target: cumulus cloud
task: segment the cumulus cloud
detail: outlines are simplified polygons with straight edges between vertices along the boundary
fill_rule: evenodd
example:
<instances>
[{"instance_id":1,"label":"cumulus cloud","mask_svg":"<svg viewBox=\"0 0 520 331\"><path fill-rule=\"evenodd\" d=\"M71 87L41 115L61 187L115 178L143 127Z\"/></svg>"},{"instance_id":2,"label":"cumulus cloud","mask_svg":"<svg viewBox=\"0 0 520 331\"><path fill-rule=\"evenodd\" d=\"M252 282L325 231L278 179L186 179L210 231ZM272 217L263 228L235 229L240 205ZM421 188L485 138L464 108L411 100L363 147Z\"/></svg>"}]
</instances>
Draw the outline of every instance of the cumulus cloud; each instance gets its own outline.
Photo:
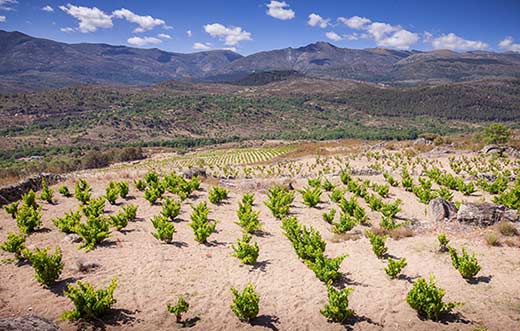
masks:
<instances>
[{"instance_id":1,"label":"cumulus cloud","mask_svg":"<svg viewBox=\"0 0 520 331\"><path fill-rule=\"evenodd\" d=\"M352 29L356 29L358 30L364 28L367 24L371 23L371 20L364 17L354 16L350 18L340 17L338 18L338 22L340 22L344 24L348 27Z\"/></svg>"},{"instance_id":2,"label":"cumulus cloud","mask_svg":"<svg viewBox=\"0 0 520 331\"><path fill-rule=\"evenodd\" d=\"M197 42L193 44L193 49L198 50L204 51L209 50L212 48L210 43L203 43Z\"/></svg>"},{"instance_id":3,"label":"cumulus cloud","mask_svg":"<svg viewBox=\"0 0 520 331\"><path fill-rule=\"evenodd\" d=\"M125 19L129 22L139 25L139 27L133 30L134 33L141 33L152 29L158 26L166 26L166 22L162 20L157 18L153 18L152 16L142 16L138 15L127 9L123 8L113 12L114 16L121 19Z\"/></svg>"},{"instance_id":4,"label":"cumulus cloud","mask_svg":"<svg viewBox=\"0 0 520 331\"><path fill-rule=\"evenodd\" d=\"M313 27L319 26L321 28L325 28L329 25L330 19L325 19L320 16L320 15L313 13L311 13L308 18L308 25L312 26Z\"/></svg>"},{"instance_id":5,"label":"cumulus cloud","mask_svg":"<svg viewBox=\"0 0 520 331\"><path fill-rule=\"evenodd\" d=\"M191 38L192 36L192 31L191 30L187 30L186 32L187 36Z\"/></svg>"},{"instance_id":6,"label":"cumulus cloud","mask_svg":"<svg viewBox=\"0 0 520 331\"><path fill-rule=\"evenodd\" d=\"M83 33L94 32L99 28L113 28L112 17L108 15L101 10L95 7L89 8L90 7L75 6L71 4L67 4L66 6L60 6L59 8L66 13L77 19L79 21L79 25L78 30Z\"/></svg>"},{"instance_id":7,"label":"cumulus cloud","mask_svg":"<svg viewBox=\"0 0 520 331\"><path fill-rule=\"evenodd\" d=\"M0 22L5 22L7 20L6 16L0 16Z\"/></svg>"},{"instance_id":8,"label":"cumulus cloud","mask_svg":"<svg viewBox=\"0 0 520 331\"><path fill-rule=\"evenodd\" d=\"M139 37L133 36L135 37L132 37L127 40L128 44L139 46L142 46L152 44L158 44L162 43L162 40L155 37Z\"/></svg>"},{"instance_id":9,"label":"cumulus cloud","mask_svg":"<svg viewBox=\"0 0 520 331\"><path fill-rule=\"evenodd\" d=\"M10 11L14 10L13 6L17 4L19 2L16 0L0 0L0 10Z\"/></svg>"},{"instance_id":10,"label":"cumulus cloud","mask_svg":"<svg viewBox=\"0 0 520 331\"><path fill-rule=\"evenodd\" d=\"M441 35L440 37L434 38L431 41L433 48L438 49L461 50L484 50L488 48L488 44L481 41L477 41L467 40L462 38L458 36L453 33L450 33L446 35Z\"/></svg>"},{"instance_id":11,"label":"cumulus cloud","mask_svg":"<svg viewBox=\"0 0 520 331\"><path fill-rule=\"evenodd\" d=\"M499 47L504 50L509 51L516 52L520 52L520 44L516 43L514 43L514 41L513 37L509 36L507 37L499 43Z\"/></svg>"},{"instance_id":12,"label":"cumulus cloud","mask_svg":"<svg viewBox=\"0 0 520 331\"><path fill-rule=\"evenodd\" d=\"M338 41L342 40L342 37L333 31L330 31L325 34L327 38L334 41Z\"/></svg>"},{"instance_id":13,"label":"cumulus cloud","mask_svg":"<svg viewBox=\"0 0 520 331\"><path fill-rule=\"evenodd\" d=\"M73 28L69 27L63 27L65 28L60 28L60 31L63 32L68 33L76 31Z\"/></svg>"},{"instance_id":14,"label":"cumulus cloud","mask_svg":"<svg viewBox=\"0 0 520 331\"><path fill-rule=\"evenodd\" d=\"M49 6L51 5L47 5L41 8L41 10L48 12L52 12L54 11L53 7Z\"/></svg>"},{"instance_id":15,"label":"cumulus cloud","mask_svg":"<svg viewBox=\"0 0 520 331\"><path fill-rule=\"evenodd\" d=\"M172 39L172 37L170 35L162 33L161 33L157 35L158 38L167 39Z\"/></svg>"},{"instance_id":16,"label":"cumulus cloud","mask_svg":"<svg viewBox=\"0 0 520 331\"><path fill-rule=\"evenodd\" d=\"M294 18L295 17L295 13L286 2L274 1L274 0L267 4L268 9L266 14L277 19L284 20L289 20Z\"/></svg>"},{"instance_id":17,"label":"cumulus cloud","mask_svg":"<svg viewBox=\"0 0 520 331\"><path fill-rule=\"evenodd\" d=\"M242 41L251 40L251 33L244 30L241 27L225 26L219 23L215 23L211 24L204 25L204 30L213 37L218 38L224 41L225 45L229 46L233 46L237 45Z\"/></svg>"},{"instance_id":18,"label":"cumulus cloud","mask_svg":"<svg viewBox=\"0 0 520 331\"><path fill-rule=\"evenodd\" d=\"M401 49L409 49L411 46L419 41L419 34L403 29L401 26L388 24L383 22L373 22L369 19L364 17L354 16L349 18L343 17L338 18L338 21L344 24L351 29L365 31L361 34L352 34L345 37L350 40L356 40L360 38L365 38L374 40L377 45L381 47L385 47Z\"/></svg>"}]
</instances>

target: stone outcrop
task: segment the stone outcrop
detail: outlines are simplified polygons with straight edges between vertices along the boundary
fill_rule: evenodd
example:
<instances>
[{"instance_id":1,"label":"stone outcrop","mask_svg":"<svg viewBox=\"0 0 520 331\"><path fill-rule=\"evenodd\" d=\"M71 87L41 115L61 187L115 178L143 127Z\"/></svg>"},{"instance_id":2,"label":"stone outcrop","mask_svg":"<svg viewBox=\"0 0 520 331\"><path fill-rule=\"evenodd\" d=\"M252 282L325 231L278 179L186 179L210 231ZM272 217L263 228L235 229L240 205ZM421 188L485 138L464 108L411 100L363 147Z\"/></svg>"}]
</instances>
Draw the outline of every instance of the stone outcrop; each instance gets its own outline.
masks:
<instances>
[{"instance_id":1,"label":"stone outcrop","mask_svg":"<svg viewBox=\"0 0 520 331\"><path fill-rule=\"evenodd\" d=\"M41 189L41 183L44 178L50 186L51 185L54 184L62 179L61 175L47 173L43 173L28 178L15 184L10 185L2 187L0 187L0 206L19 200L22 196L24 194L28 192L32 189L34 191Z\"/></svg>"},{"instance_id":2,"label":"stone outcrop","mask_svg":"<svg viewBox=\"0 0 520 331\"><path fill-rule=\"evenodd\" d=\"M190 179L195 176L199 177L203 177L205 178L207 177L207 173L205 168L202 168L194 167L187 170L183 173L183 176L189 179Z\"/></svg>"},{"instance_id":3,"label":"stone outcrop","mask_svg":"<svg viewBox=\"0 0 520 331\"><path fill-rule=\"evenodd\" d=\"M457 213L457 220L462 223L467 223L480 226L489 226L502 221L510 221L514 222L518 221L518 212L515 210L509 209L503 206L491 203L466 203L461 205Z\"/></svg>"},{"instance_id":4,"label":"stone outcrop","mask_svg":"<svg viewBox=\"0 0 520 331\"><path fill-rule=\"evenodd\" d=\"M454 203L441 198L437 198L430 201L428 209L428 214L431 221L436 222L447 220L451 220L455 218L457 214L457 210Z\"/></svg>"},{"instance_id":5,"label":"stone outcrop","mask_svg":"<svg viewBox=\"0 0 520 331\"><path fill-rule=\"evenodd\" d=\"M57 331L61 329L58 326L49 320L38 316L31 315L31 316L14 317L4 318L0 318L0 330L7 331Z\"/></svg>"}]
</instances>

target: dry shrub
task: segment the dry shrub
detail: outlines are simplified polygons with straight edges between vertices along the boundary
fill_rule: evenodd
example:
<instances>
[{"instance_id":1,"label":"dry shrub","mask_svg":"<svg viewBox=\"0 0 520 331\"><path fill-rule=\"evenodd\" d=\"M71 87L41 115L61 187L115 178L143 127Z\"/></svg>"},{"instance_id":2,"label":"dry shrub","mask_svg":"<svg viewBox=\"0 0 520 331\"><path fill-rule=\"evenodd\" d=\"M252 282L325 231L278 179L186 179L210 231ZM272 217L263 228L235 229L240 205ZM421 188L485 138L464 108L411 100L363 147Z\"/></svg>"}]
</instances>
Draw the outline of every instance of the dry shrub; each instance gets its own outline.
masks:
<instances>
[{"instance_id":1,"label":"dry shrub","mask_svg":"<svg viewBox=\"0 0 520 331\"><path fill-rule=\"evenodd\" d=\"M361 232L354 232L352 233L347 233L337 234L335 233L332 238L331 241L335 243L338 243L351 240L355 241L361 239L362 235Z\"/></svg>"},{"instance_id":2,"label":"dry shrub","mask_svg":"<svg viewBox=\"0 0 520 331\"><path fill-rule=\"evenodd\" d=\"M506 245L509 247L518 248L520 248L520 240L513 238L509 238L505 240L504 243Z\"/></svg>"},{"instance_id":3,"label":"dry shrub","mask_svg":"<svg viewBox=\"0 0 520 331\"><path fill-rule=\"evenodd\" d=\"M390 237L395 240L398 240L404 238L411 237L415 234L414 233L412 228L405 226L403 226L398 228L389 230L388 229L380 228L373 228L372 231L374 234L382 236L386 235Z\"/></svg>"},{"instance_id":4,"label":"dry shrub","mask_svg":"<svg viewBox=\"0 0 520 331\"><path fill-rule=\"evenodd\" d=\"M518 234L518 230L514 224L511 222L503 221L496 224L496 228L500 234L504 235L505 236L517 236Z\"/></svg>"},{"instance_id":5,"label":"dry shrub","mask_svg":"<svg viewBox=\"0 0 520 331\"><path fill-rule=\"evenodd\" d=\"M485 234L484 238L486 242L487 245L497 247L495 246L500 246L501 244L497 235L495 232L489 232Z\"/></svg>"}]
</instances>

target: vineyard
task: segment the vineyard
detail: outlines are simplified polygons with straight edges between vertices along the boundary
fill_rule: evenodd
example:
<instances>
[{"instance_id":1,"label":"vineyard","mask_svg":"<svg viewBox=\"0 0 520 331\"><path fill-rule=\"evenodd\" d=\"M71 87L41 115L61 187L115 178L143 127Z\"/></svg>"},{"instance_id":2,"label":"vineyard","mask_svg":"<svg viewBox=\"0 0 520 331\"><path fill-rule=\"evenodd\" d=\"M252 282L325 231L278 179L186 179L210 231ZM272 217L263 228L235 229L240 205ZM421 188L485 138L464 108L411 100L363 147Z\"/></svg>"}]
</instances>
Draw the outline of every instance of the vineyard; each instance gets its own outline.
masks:
<instances>
[{"instance_id":1,"label":"vineyard","mask_svg":"<svg viewBox=\"0 0 520 331\"><path fill-rule=\"evenodd\" d=\"M317 154L297 154L298 146L209 150L177 155L166 155L88 172L77 172L54 186L43 182L41 191L27 193L21 200L5 206L0 215L1 296L0 319L31 314L46 318L65 330L88 329L125 330L169 330L179 328L198 330L384 330L520 330L520 298L517 291L520 280L520 242L518 214L520 207L520 159L506 155L467 152L423 153L410 147L392 150L381 147L358 152L337 151ZM207 177L186 175L187 169L204 169ZM472 218L474 208L491 209L492 218L480 209L481 216Z\"/></svg>"}]
</instances>

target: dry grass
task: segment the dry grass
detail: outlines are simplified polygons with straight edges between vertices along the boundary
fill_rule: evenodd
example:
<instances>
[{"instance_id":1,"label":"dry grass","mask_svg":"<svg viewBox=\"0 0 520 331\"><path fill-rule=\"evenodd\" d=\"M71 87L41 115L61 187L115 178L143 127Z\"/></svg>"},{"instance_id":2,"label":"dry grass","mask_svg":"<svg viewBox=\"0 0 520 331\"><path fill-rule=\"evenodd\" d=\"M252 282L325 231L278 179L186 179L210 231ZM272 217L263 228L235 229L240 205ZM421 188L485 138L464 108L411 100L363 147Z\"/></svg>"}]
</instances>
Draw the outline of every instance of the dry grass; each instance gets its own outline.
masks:
<instances>
[{"instance_id":1,"label":"dry grass","mask_svg":"<svg viewBox=\"0 0 520 331\"><path fill-rule=\"evenodd\" d=\"M412 237L414 234L413 230L409 227L403 226L398 228L390 230L389 230L382 228L372 228L372 232L375 234L380 235L386 235L390 237L395 240L398 240L404 238Z\"/></svg>"},{"instance_id":2,"label":"dry grass","mask_svg":"<svg viewBox=\"0 0 520 331\"><path fill-rule=\"evenodd\" d=\"M495 232L489 232L485 234L484 238L488 246L492 246L496 247L497 246L501 246L500 240Z\"/></svg>"},{"instance_id":3,"label":"dry grass","mask_svg":"<svg viewBox=\"0 0 520 331\"><path fill-rule=\"evenodd\" d=\"M509 237L518 235L518 230L514 224L511 222L504 221L497 223L495 226L498 232L504 236L509 236Z\"/></svg>"}]
</instances>

